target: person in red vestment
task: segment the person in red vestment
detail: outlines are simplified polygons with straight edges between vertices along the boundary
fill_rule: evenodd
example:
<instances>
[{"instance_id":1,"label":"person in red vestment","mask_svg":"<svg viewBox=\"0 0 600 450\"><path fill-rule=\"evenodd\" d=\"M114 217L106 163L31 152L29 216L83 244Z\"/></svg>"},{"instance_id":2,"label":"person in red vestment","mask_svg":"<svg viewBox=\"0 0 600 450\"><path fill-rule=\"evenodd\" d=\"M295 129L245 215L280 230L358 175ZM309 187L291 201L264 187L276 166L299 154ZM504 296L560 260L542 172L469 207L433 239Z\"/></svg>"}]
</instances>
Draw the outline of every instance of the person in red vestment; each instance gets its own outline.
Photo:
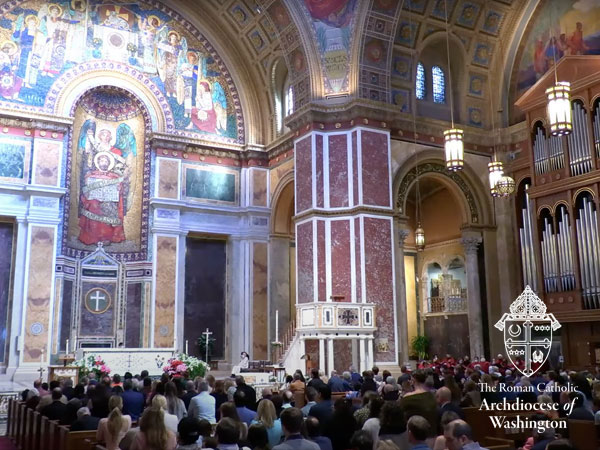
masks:
<instances>
[{"instance_id":1,"label":"person in red vestment","mask_svg":"<svg viewBox=\"0 0 600 450\"><path fill-rule=\"evenodd\" d=\"M585 43L583 35L583 26L581 22L576 22L576 29L573 33L569 39L568 45L570 49L570 55L581 55L585 54L588 49L587 45Z\"/></svg>"}]
</instances>

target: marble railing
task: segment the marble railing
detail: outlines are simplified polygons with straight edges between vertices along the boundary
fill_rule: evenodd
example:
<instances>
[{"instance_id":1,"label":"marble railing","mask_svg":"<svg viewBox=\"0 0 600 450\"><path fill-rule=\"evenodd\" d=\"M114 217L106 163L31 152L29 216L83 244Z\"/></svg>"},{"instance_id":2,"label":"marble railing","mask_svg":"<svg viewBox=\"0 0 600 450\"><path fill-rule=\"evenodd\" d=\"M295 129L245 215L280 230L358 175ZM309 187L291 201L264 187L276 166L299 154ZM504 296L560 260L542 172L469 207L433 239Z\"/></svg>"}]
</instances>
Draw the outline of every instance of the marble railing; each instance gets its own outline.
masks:
<instances>
[{"instance_id":1,"label":"marble railing","mask_svg":"<svg viewBox=\"0 0 600 450\"><path fill-rule=\"evenodd\" d=\"M370 331L374 331L375 327L375 315L376 311L375 304L368 303L330 302L298 303L295 308L297 312L296 329L299 331L320 330L325 331L335 329L347 329L355 331L359 330Z\"/></svg>"}]
</instances>

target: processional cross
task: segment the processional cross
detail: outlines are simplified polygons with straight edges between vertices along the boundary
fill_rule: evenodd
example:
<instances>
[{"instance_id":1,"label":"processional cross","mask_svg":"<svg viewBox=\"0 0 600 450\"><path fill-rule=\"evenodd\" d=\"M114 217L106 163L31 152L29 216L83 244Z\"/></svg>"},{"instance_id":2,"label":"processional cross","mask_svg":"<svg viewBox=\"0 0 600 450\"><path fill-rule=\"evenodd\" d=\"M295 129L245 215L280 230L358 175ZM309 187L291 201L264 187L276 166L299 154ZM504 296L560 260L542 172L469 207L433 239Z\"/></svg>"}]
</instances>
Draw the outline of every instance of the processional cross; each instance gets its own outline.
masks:
<instances>
[{"instance_id":1,"label":"processional cross","mask_svg":"<svg viewBox=\"0 0 600 450\"><path fill-rule=\"evenodd\" d=\"M104 304L106 300L106 296L100 291L96 289L95 293L89 298L95 302L95 306L94 311L99 312L97 311L101 311L100 304L101 301Z\"/></svg>"},{"instance_id":2,"label":"processional cross","mask_svg":"<svg viewBox=\"0 0 600 450\"><path fill-rule=\"evenodd\" d=\"M210 337L213 333L209 331L209 328L207 328L205 332L201 333L206 337L205 343L206 357L206 362L208 362L209 343Z\"/></svg>"}]
</instances>

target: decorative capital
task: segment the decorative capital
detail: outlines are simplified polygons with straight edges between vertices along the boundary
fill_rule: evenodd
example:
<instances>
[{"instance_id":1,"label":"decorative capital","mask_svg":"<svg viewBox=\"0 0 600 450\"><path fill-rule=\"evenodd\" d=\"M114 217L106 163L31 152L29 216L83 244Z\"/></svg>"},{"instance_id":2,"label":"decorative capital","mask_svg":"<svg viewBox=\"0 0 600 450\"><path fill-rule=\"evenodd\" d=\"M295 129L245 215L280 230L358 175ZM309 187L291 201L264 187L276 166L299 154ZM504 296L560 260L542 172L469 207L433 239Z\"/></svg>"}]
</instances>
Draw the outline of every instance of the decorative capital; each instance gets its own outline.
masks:
<instances>
[{"instance_id":1,"label":"decorative capital","mask_svg":"<svg viewBox=\"0 0 600 450\"><path fill-rule=\"evenodd\" d=\"M404 247L405 241L409 234L410 233L408 229L399 229L398 231L399 245L401 248Z\"/></svg>"},{"instance_id":2,"label":"decorative capital","mask_svg":"<svg viewBox=\"0 0 600 450\"><path fill-rule=\"evenodd\" d=\"M461 243L463 246L467 255L472 254L476 254L479 246L482 241L482 237L472 236L467 236L469 237L464 237L461 239Z\"/></svg>"}]
</instances>

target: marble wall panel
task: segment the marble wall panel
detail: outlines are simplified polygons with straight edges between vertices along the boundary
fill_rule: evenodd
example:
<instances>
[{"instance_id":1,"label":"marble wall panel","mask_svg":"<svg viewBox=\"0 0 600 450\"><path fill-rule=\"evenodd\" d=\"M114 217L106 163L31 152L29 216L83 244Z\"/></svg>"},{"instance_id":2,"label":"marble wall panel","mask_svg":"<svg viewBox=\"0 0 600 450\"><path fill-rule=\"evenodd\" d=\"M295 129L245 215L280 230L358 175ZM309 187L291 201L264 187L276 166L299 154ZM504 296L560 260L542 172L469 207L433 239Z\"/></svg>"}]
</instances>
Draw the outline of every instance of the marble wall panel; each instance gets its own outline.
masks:
<instances>
[{"instance_id":1,"label":"marble wall panel","mask_svg":"<svg viewBox=\"0 0 600 450\"><path fill-rule=\"evenodd\" d=\"M44 348L44 358L47 359L48 353L48 339L51 310L52 285L49 280L52 280L54 271L53 260L56 236L54 227L32 225L30 229L30 249L28 263L26 306L26 315L24 335L24 343L23 362L40 362L41 354Z\"/></svg>"},{"instance_id":2,"label":"marble wall panel","mask_svg":"<svg viewBox=\"0 0 600 450\"><path fill-rule=\"evenodd\" d=\"M268 202L267 201L267 179L268 171L260 169L251 169L252 177L252 204L255 206L259 206L266 207Z\"/></svg>"},{"instance_id":3,"label":"marble wall panel","mask_svg":"<svg viewBox=\"0 0 600 450\"><path fill-rule=\"evenodd\" d=\"M59 349L62 350L66 349L66 340L69 339L71 328L72 301L73 297L73 280L63 279L63 285L62 296L61 300L59 338Z\"/></svg>"},{"instance_id":4,"label":"marble wall panel","mask_svg":"<svg viewBox=\"0 0 600 450\"><path fill-rule=\"evenodd\" d=\"M388 180L390 179L389 156L388 134L384 133L362 130L361 135L362 167L362 178L363 204L377 206L390 207L390 193Z\"/></svg>"},{"instance_id":5,"label":"marble wall panel","mask_svg":"<svg viewBox=\"0 0 600 450\"><path fill-rule=\"evenodd\" d=\"M179 161L172 159L159 158L158 161L158 178L157 182L158 186L158 197L173 199L177 199L179 195Z\"/></svg>"},{"instance_id":6,"label":"marble wall panel","mask_svg":"<svg viewBox=\"0 0 600 450\"><path fill-rule=\"evenodd\" d=\"M126 305L125 346L128 348L136 348L142 346L141 337L141 326L142 320L141 316L142 312L142 295L143 283L139 282L127 284Z\"/></svg>"},{"instance_id":7,"label":"marble wall panel","mask_svg":"<svg viewBox=\"0 0 600 450\"><path fill-rule=\"evenodd\" d=\"M290 254L290 238L271 237L269 243L269 302L271 310L270 319L271 335L269 341L276 341L275 332L275 315L274 311L278 311L280 323L287 323L291 319L290 314L290 305L291 301L290 296L290 264L292 261Z\"/></svg>"},{"instance_id":8,"label":"marble wall panel","mask_svg":"<svg viewBox=\"0 0 600 450\"><path fill-rule=\"evenodd\" d=\"M313 361L314 366L318 368L320 364L319 355L319 341L316 339L306 339L305 342L305 352L310 356L310 360Z\"/></svg>"},{"instance_id":9,"label":"marble wall panel","mask_svg":"<svg viewBox=\"0 0 600 450\"><path fill-rule=\"evenodd\" d=\"M425 330L424 334L430 338L429 354L431 356L436 354L441 355L449 354L454 355L465 355L470 354L468 314L460 314L462 315L435 316L429 317L424 323Z\"/></svg>"},{"instance_id":10,"label":"marble wall panel","mask_svg":"<svg viewBox=\"0 0 600 450\"><path fill-rule=\"evenodd\" d=\"M106 282L89 282L87 281L82 283L82 304L80 310L80 315L79 336L103 337L112 338L114 335L114 324L117 296L117 285L116 281ZM110 304L107 309L100 312L95 312L95 305L93 301L88 301L88 295L93 298L96 289L103 289L110 297Z\"/></svg>"},{"instance_id":11,"label":"marble wall panel","mask_svg":"<svg viewBox=\"0 0 600 450\"><path fill-rule=\"evenodd\" d=\"M7 222L0 222L0 315L0 329L4 330L0 335L0 363L5 361L6 342L9 337L7 332L9 325L9 312L11 301L11 292L13 243L14 224Z\"/></svg>"},{"instance_id":12,"label":"marble wall panel","mask_svg":"<svg viewBox=\"0 0 600 450\"><path fill-rule=\"evenodd\" d=\"M294 171L294 159L292 158L288 160L273 168L269 171L270 181L270 192L271 198L278 186L279 181L285 176L289 173Z\"/></svg>"},{"instance_id":13,"label":"marble wall panel","mask_svg":"<svg viewBox=\"0 0 600 450\"><path fill-rule=\"evenodd\" d=\"M395 339L393 269L391 219L384 218L364 217L364 242L365 252L364 256L366 297L368 302L376 304L376 325L378 329L375 335L376 339L375 352L375 361L382 362L390 362L396 359Z\"/></svg>"},{"instance_id":14,"label":"marble wall panel","mask_svg":"<svg viewBox=\"0 0 600 450\"><path fill-rule=\"evenodd\" d=\"M296 214L308 209L312 206L312 154L312 150L311 146L312 136L308 136L295 143L295 184L296 206Z\"/></svg>"},{"instance_id":15,"label":"marble wall panel","mask_svg":"<svg viewBox=\"0 0 600 450\"><path fill-rule=\"evenodd\" d=\"M347 371L352 364L352 341L349 339L345 339L341 340L334 340L334 367L337 372L341 374L345 371Z\"/></svg>"},{"instance_id":16,"label":"marble wall panel","mask_svg":"<svg viewBox=\"0 0 600 450\"><path fill-rule=\"evenodd\" d=\"M297 303L309 303L314 301L314 277L313 252L317 250L313 248L313 223L309 221L296 226L296 231L297 277Z\"/></svg>"},{"instance_id":17,"label":"marble wall panel","mask_svg":"<svg viewBox=\"0 0 600 450\"><path fill-rule=\"evenodd\" d=\"M344 296L344 301L348 302L352 301L351 284L350 237L350 222L347 220L331 220L331 273L332 295L340 296Z\"/></svg>"},{"instance_id":18,"label":"marble wall panel","mask_svg":"<svg viewBox=\"0 0 600 450\"><path fill-rule=\"evenodd\" d=\"M355 257L356 265L355 263L356 279L356 302L363 302L362 295L363 290L362 285L362 271L364 255L362 255L361 248L360 220L360 219L359 217L354 219L354 235Z\"/></svg>"},{"instance_id":19,"label":"marble wall panel","mask_svg":"<svg viewBox=\"0 0 600 450\"><path fill-rule=\"evenodd\" d=\"M154 335L154 346L160 348L174 347L175 304L176 300L176 292L177 274L176 267L178 244L177 246L178 237L174 236L157 236L156 241L156 264L155 269L156 273L155 286Z\"/></svg>"},{"instance_id":20,"label":"marble wall panel","mask_svg":"<svg viewBox=\"0 0 600 450\"><path fill-rule=\"evenodd\" d=\"M184 340L188 340L189 354L204 358L196 344L203 331L208 327L213 334L211 337L215 339L213 349L214 358L221 359L225 356L226 324L226 266L227 260L226 241L188 237L186 240L185 281L184 324Z\"/></svg>"},{"instance_id":21,"label":"marble wall panel","mask_svg":"<svg viewBox=\"0 0 600 450\"><path fill-rule=\"evenodd\" d=\"M41 185L52 186L58 186L60 182L60 172L62 152L63 145L62 141L55 141L37 138L34 142L34 162L32 183Z\"/></svg>"},{"instance_id":22,"label":"marble wall panel","mask_svg":"<svg viewBox=\"0 0 600 450\"><path fill-rule=\"evenodd\" d=\"M266 360L268 355L268 315L267 292L268 275L267 256L267 243L254 243L253 244L253 304L252 308L253 322L253 348L252 359Z\"/></svg>"},{"instance_id":23,"label":"marble wall panel","mask_svg":"<svg viewBox=\"0 0 600 450\"><path fill-rule=\"evenodd\" d=\"M325 256L328 249L326 249L325 234L325 221L317 220L317 283L318 301L327 301L326 280L327 273Z\"/></svg>"},{"instance_id":24,"label":"marble wall panel","mask_svg":"<svg viewBox=\"0 0 600 450\"><path fill-rule=\"evenodd\" d=\"M324 208L324 169L323 164L324 160L323 155L323 135L316 134L315 139L315 151L316 167L315 171L316 189L316 206L320 208Z\"/></svg>"},{"instance_id":25,"label":"marble wall panel","mask_svg":"<svg viewBox=\"0 0 600 450\"><path fill-rule=\"evenodd\" d=\"M330 207L347 207L349 202L348 187L348 164L347 145L348 141L346 133L341 135L333 135L329 136L329 185Z\"/></svg>"}]
</instances>

